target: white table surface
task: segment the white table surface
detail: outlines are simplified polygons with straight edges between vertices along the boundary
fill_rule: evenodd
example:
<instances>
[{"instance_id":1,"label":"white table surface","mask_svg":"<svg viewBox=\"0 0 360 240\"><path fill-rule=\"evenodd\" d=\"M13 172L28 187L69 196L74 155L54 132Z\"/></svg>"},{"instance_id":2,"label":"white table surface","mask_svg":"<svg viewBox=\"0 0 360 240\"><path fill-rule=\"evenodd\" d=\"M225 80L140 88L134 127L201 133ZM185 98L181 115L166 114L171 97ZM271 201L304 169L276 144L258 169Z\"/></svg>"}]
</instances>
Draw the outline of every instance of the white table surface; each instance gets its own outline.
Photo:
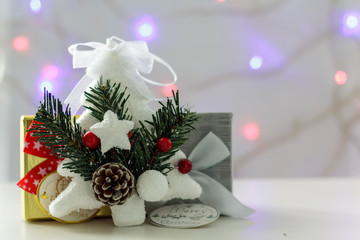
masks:
<instances>
[{"instance_id":1,"label":"white table surface","mask_svg":"<svg viewBox=\"0 0 360 240\"><path fill-rule=\"evenodd\" d=\"M206 226L193 229L174 229L157 227L147 223L137 227L119 228L114 226L111 219L94 219L88 222L76 224L65 224L54 221L39 221L27 222L21 218L20 189L13 183L0 183L0 239L34 239L39 240L44 239L89 240L93 239L102 240L119 239L209 239L224 240L228 239L259 240L299 239L303 240L312 239L321 240L343 239L345 240L360 239L360 178L346 178L328 179L246 179L234 181L234 194L245 204L255 209L255 213L246 219L239 219L224 217Z\"/></svg>"}]
</instances>

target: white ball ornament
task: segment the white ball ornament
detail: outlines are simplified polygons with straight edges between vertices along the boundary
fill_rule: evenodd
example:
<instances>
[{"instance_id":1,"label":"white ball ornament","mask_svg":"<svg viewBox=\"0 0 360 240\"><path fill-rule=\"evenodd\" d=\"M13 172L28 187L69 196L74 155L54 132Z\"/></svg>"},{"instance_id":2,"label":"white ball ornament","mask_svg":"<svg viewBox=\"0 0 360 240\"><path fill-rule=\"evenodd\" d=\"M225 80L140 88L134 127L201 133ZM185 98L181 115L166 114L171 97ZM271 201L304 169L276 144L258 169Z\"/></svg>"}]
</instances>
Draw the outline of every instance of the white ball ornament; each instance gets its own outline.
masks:
<instances>
[{"instance_id":1,"label":"white ball ornament","mask_svg":"<svg viewBox=\"0 0 360 240\"><path fill-rule=\"evenodd\" d=\"M140 197L146 201L152 202L159 201L165 196L168 190L168 182L166 178L161 172L154 170L147 170L139 176L136 187L138 193Z\"/></svg>"}]
</instances>

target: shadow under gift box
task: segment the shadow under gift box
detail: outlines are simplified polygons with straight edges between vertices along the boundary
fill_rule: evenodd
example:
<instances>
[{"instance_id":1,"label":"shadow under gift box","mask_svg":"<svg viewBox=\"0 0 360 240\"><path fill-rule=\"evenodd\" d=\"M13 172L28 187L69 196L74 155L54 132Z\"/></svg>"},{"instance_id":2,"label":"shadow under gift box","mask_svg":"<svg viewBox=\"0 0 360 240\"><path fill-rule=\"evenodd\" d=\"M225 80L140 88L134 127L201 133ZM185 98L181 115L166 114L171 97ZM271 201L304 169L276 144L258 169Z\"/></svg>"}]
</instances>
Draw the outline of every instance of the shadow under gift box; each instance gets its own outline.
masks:
<instances>
[{"instance_id":1,"label":"shadow under gift box","mask_svg":"<svg viewBox=\"0 0 360 240\"><path fill-rule=\"evenodd\" d=\"M222 140L231 153L231 135L232 113L198 113L199 119L194 125L195 129L187 135L188 141L180 149L188 156L197 144L211 131ZM42 162L46 160L46 158L42 158L27 154L23 152L24 146L24 140L26 132L31 122L34 118L33 114L32 116L22 116L20 124L20 177L22 178L33 168ZM41 207L38 201L37 196L22 190L21 193L21 198L23 218L26 220L40 220L51 219L45 211ZM202 171L204 173L218 181L230 191L232 191L232 173L231 154L229 157L217 164L209 168ZM110 209L105 206L97 213L97 217L107 217L111 215Z\"/></svg>"}]
</instances>

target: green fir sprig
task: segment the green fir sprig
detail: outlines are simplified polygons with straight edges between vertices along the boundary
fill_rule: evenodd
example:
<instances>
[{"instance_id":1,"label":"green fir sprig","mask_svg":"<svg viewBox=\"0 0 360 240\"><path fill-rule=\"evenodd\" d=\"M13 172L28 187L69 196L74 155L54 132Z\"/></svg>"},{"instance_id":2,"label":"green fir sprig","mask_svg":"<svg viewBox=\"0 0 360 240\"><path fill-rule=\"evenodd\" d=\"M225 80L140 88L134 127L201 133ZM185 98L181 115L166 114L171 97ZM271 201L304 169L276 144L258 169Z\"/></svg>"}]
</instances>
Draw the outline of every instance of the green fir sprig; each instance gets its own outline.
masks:
<instances>
[{"instance_id":1,"label":"green fir sprig","mask_svg":"<svg viewBox=\"0 0 360 240\"><path fill-rule=\"evenodd\" d=\"M187 141L186 134L194 129L193 125L198 119L195 112L192 112L184 107L180 107L179 98L179 93L173 91L173 95L174 101L168 98L167 99L166 104L161 103L161 108L157 110L155 114L152 115L152 121L144 121L152 127L148 128L140 121L141 128L137 129L134 134L134 154L139 161L141 161L140 168L136 170L141 173L147 169L157 170L165 174L173 169L171 163L164 163L177 152L182 144ZM163 137L169 138L172 143L171 151L165 152L160 152L156 145L158 140Z\"/></svg>"},{"instance_id":2,"label":"green fir sprig","mask_svg":"<svg viewBox=\"0 0 360 240\"><path fill-rule=\"evenodd\" d=\"M106 163L111 162L119 162L129 169L136 178L140 176L145 170L156 170L161 172L165 175L174 168L168 161L178 150L180 146L187 140L186 134L193 130L193 123L198 119L195 113L179 105L179 92L173 93L174 101L168 98L165 104L160 102L161 107L152 116L151 120L143 122L139 122L140 127L133 130L130 139L132 145L130 150L124 150L114 147L104 154L101 153L100 149L92 150L88 149L82 142L82 137L85 132L81 128L71 116L71 112L68 105L64 112L62 103L46 92L44 96L44 102L40 104L34 120L39 122L31 130L42 144L52 149L52 151L58 158L68 158L72 160L63 165L71 171L79 174L83 177L85 181L91 180L93 174L97 168ZM126 94L126 88L120 91L121 84L110 84L110 79L104 83L101 77L96 86L84 93L87 101L90 105L86 107L97 120L102 121L105 113L110 110L117 114L119 120L129 120L133 117L128 114L128 110L125 105L130 96ZM172 143L171 149L167 152L160 152L156 145L157 141L163 137L169 138Z\"/></svg>"},{"instance_id":3,"label":"green fir sprig","mask_svg":"<svg viewBox=\"0 0 360 240\"><path fill-rule=\"evenodd\" d=\"M83 144L82 139L84 132L76 121L76 119L71 116L71 112L68 105L64 111L61 101L45 91L44 96L44 101L40 103L40 105L34 119L38 123L34 123L32 128L28 130L30 132L44 145L52 150L51 154L53 154L59 158L69 158L72 160L73 164L70 169L75 171L76 169L84 167L89 168L89 172L94 170L95 171L98 165L102 164L103 160L102 155L100 150L90 150ZM89 174L81 174L85 179L89 179Z\"/></svg>"},{"instance_id":4,"label":"green fir sprig","mask_svg":"<svg viewBox=\"0 0 360 240\"><path fill-rule=\"evenodd\" d=\"M110 84L110 80L103 81L103 77L100 77L100 79L95 87L91 87L89 92L84 92L86 100L90 105L83 106L91 111L91 115L100 121L102 121L105 113L110 110L118 115L118 119L130 120L133 118L127 114L128 110L125 105L130 95L125 95L127 88L122 91L120 90L121 84L114 83L113 85Z\"/></svg>"}]
</instances>

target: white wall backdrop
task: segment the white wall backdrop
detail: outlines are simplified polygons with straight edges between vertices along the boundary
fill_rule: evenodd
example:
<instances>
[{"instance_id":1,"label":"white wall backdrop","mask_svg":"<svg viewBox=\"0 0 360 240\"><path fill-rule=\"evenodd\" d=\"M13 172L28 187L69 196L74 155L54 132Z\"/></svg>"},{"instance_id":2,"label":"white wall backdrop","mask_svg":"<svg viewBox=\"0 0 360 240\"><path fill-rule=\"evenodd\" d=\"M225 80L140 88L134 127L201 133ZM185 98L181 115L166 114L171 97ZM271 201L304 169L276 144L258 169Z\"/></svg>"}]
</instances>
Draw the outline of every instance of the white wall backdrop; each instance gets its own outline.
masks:
<instances>
[{"instance_id":1,"label":"white wall backdrop","mask_svg":"<svg viewBox=\"0 0 360 240\"><path fill-rule=\"evenodd\" d=\"M180 91L182 102L191 106L198 112L233 112L233 153L234 173L235 177L303 177L326 176L360 176L360 60L359 27L360 2L353 0L342 1L328 0L309 1L293 0L189 0L177 1L143 0L122 1L70 0L55 1L27 0L0 0L0 70L4 68L4 75L0 74L1 133L0 138L0 180L17 180L19 176L19 120L21 115L35 113L37 105L42 98L40 86L45 81L53 87L52 93L63 100L84 73L83 69L72 70L71 56L67 52L67 46L75 43L93 41L104 42L106 38L114 35L127 40L146 39L151 51L165 59L173 66L180 78L176 86ZM150 76L166 82L170 76L161 68ZM346 83L341 85L335 81L335 73L341 70L347 74ZM254 56L261 57L261 62L249 64ZM164 95L160 89L154 89L158 96ZM54 75L46 77L48 69ZM346 80L338 75L337 80ZM3 59L1 52L7 53Z\"/></svg>"}]
</instances>

